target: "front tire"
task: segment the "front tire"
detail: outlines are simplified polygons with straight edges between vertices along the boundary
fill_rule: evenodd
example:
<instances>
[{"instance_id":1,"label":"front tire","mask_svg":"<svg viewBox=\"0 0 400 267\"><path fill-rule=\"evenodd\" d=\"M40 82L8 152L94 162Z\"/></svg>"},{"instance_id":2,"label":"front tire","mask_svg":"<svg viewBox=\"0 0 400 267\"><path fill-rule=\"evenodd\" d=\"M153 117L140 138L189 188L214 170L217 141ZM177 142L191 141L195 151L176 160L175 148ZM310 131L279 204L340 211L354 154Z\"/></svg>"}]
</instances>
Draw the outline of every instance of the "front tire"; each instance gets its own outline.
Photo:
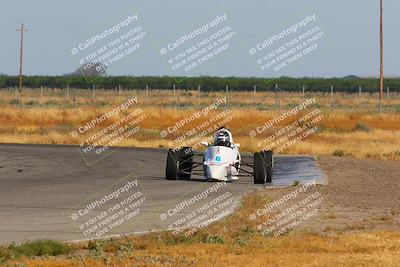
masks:
<instances>
[{"instance_id":1,"label":"front tire","mask_svg":"<svg viewBox=\"0 0 400 267\"><path fill-rule=\"evenodd\" d=\"M191 148L187 147L183 147L177 151L174 149L168 149L166 168L166 174L165 176L167 180L188 179L190 179L191 175L192 168L193 162L193 156L194 154Z\"/></svg>"},{"instance_id":2,"label":"front tire","mask_svg":"<svg viewBox=\"0 0 400 267\"><path fill-rule=\"evenodd\" d=\"M184 147L179 150L179 159L178 172L178 176L180 179L184 179L186 180L190 179L192 170L193 160L194 153L190 147Z\"/></svg>"}]
</instances>

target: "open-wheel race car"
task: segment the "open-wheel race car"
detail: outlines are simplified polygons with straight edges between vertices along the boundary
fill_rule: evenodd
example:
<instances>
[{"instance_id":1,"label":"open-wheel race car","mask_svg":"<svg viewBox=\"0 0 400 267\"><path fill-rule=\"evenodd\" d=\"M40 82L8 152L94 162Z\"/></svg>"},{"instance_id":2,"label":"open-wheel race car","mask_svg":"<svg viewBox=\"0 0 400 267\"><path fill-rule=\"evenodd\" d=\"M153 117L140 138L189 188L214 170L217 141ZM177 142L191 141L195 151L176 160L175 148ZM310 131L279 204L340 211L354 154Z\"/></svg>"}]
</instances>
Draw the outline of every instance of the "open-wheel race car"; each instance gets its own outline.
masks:
<instances>
[{"instance_id":1,"label":"open-wheel race car","mask_svg":"<svg viewBox=\"0 0 400 267\"><path fill-rule=\"evenodd\" d=\"M166 180L190 179L192 174L201 174L204 180L236 181L240 177L247 177L252 176L255 184L271 183L274 164L273 151L261 151L253 154L253 161L247 163L243 161L239 152L240 145L233 142L233 138L231 132L226 127L222 127L215 133L213 143L201 142L206 148L204 152L195 152L189 147L185 147L178 149L169 149L167 157L166 168ZM202 159L200 162L198 159Z\"/></svg>"}]
</instances>

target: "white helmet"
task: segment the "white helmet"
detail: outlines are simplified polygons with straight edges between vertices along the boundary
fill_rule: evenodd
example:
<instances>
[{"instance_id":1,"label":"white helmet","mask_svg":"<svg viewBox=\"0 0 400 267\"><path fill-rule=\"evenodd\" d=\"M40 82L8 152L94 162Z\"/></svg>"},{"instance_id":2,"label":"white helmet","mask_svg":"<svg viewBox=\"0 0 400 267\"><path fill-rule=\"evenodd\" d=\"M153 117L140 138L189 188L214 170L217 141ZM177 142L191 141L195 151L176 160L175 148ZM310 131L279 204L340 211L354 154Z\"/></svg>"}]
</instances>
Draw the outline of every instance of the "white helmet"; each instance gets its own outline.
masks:
<instances>
[{"instance_id":1,"label":"white helmet","mask_svg":"<svg viewBox=\"0 0 400 267\"><path fill-rule=\"evenodd\" d=\"M220 128L216 133L214 139L215 139L214 141L216 145L230 146L231 141L232 142L231 138L231 134L230 134L229 130L228 130L224 128Z\"/></svg>"}]
</instances>

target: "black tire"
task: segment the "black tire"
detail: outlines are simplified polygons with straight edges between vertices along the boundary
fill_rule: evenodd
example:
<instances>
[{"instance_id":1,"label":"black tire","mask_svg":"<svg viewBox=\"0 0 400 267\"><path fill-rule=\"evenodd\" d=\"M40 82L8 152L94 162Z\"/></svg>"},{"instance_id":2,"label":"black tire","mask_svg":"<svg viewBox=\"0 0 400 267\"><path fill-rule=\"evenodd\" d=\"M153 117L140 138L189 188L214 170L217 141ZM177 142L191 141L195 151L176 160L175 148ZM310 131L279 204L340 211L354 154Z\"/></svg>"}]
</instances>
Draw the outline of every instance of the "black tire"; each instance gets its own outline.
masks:
<instances>
[{"instance_id":1,"label":"black tire","mask_svg":"<svg viewBox=\"0 0 400 267\"><path fill-rule=\"evenodd\" d=\"M273 152L271 151L264 151L264 160L266 172L266 181L267 183L271 183L272 181L273 169L274 165L273 158Z\"/></svg>"},{"instance_id":2,"label":"black tire","mask_svg":"<svg viewBox=\"0 0 400 267\"><path fill-rule=\"evenodd\" d=\"M178 176L179 156L179 151L176 151L172 149L169 149L168 152L167 156L166 171L166 179L169 180L177 180Z\"/></svg>"},{"instance_id":3,"label":"black tire","mask_svg":"<svg viewBox=\"0 0 400 267\"><path fill-rule=\"evenodd\" d=\"M181 179L190 179L192 170L194 153L190 147L184 147L179 150L178 177Z\"/></svg>"},{"instance_id":4,"label":"black tire","mask_svg":"<svg viewBox=\"0 0 400 267\"><path fill-rule=\"evenodd\" d=\"M257 184L264 184L266 179L266 171L264 161L264 157L262 152L258 152L260 153L254 153L253 171L254 183Z\"/></svg>"}]
</instances>

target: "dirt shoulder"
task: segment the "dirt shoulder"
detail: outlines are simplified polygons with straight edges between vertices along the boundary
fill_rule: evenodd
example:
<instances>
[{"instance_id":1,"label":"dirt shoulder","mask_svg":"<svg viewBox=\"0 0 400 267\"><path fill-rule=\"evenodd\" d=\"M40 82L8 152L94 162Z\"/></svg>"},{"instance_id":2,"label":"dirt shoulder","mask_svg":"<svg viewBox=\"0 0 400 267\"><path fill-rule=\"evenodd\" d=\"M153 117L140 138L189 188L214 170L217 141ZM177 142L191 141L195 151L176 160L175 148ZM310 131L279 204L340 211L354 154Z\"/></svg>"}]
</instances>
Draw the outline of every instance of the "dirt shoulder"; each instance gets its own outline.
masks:
<instances>
[{"instance_id":1,"label":"dirt shoulder","mask_svg":"<svg viewBox=\"0 0 400 267\"><path fill-rule=\"evenodd\" d=\"M345 157L322 156L318 158L319 165L328 178L328 185L318 186L316 190L320 192L324 200L320 208L318 215L304 223L299 229L306 229L312 231L320 232L366 230L400 230L400 161L387 161L364 159L356 159Z\"/></svg>"}]
</instances>

